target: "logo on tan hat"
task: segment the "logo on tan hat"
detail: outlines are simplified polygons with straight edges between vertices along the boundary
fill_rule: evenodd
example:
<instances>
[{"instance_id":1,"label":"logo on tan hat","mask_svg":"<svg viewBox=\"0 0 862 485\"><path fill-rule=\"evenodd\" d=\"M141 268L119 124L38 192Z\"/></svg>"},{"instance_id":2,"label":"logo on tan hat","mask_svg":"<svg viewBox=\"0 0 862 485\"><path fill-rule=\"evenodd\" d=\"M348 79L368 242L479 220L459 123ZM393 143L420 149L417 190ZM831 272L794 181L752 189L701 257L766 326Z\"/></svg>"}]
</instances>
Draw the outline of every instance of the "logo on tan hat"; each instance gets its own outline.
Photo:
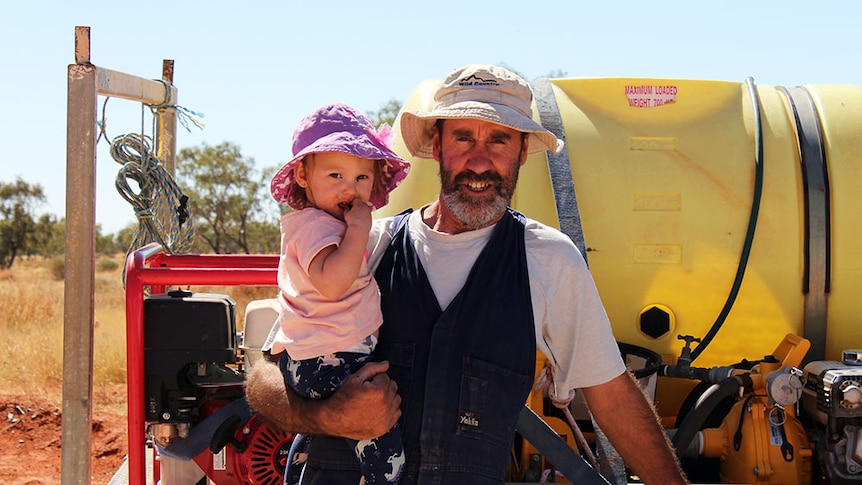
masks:
<instances>
[{"instance_id":1,"label":"logo on tan hat","mask_svg":"<svg viewBox=\"0 0 862 485\"><path fill-rule=\"evenodd\" d=\"M462 87L467 86L500 86L499 80L495 79L486 80L474 74L472 74L466 78L462 79L458 81L458 85Z\"/></svg>"}]
</instances>

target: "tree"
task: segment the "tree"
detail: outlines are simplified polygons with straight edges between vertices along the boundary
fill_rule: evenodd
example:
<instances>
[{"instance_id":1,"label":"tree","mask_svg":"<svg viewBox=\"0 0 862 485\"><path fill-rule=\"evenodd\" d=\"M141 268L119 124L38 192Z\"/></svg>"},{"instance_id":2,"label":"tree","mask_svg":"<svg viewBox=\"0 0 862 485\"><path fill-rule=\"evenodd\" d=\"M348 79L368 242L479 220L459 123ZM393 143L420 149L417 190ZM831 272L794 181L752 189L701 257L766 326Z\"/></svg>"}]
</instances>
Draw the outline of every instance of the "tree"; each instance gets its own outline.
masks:
<instances>
[{"instance_id":1,"label":"tree","mask_svg":"<svg viewBox=\"0 0 862 485\"><path fill-rule=\"evenodd\" d=\"M64 254L65 248L65 220L57 220L56 216L49 214L42 214L39 218L29 236L27 255L36 255L48 258Z\"/></svg>"},{"instance_id":2,"label":"tree","mask_svg":"<svg viewBox=\"0 0 862 485\"><path fill-rule=\"evenodd\" d=\"M31 240L30 235L36 226L35 213L36 208L46 200L42 187L37 184L32 185L18 178L14 183L0 183L0 268L10 268L19 254L26 254L27 247Z\"/></svg>"},{"instance_id":3,"label":"tree","mask_svg":"<svg viewBox=\"0 0 862 485\"><path fill-rule=\"evenodd\" d=\"M557 68L558 69L553 69L544 74L534 78L534 80L544 78L553 79L560 78L564 78L568 76L567 72L561 69ZM528 79L529 78L519 71L520 70L515 69L504 62L500 62L499 65L513 72L524 79Z\"/></svg>"},{"instance_id":4,"label":"tree","mask_svg":"<svg viewBox=\"0 0 862 485\"><path fill-rule=\"evenodd\" d=\"M560 78L564 78L568 76L567 72L561 69L554 69L543 75L538 78L556 79Z\"/></svg>"},{"instance_id":5,"label":"tree","mask_svg":"<svg viewBox=\"0 0 862 485\"><path fill-rule=\"evenodd\" d=\"M120 248L120 252L126 252L131 244L131 243L134 238L135 231L138 225L137 223L131 223L120 229L114 236L114 240L118 248Z\"/></svg>"},{"instance_id":6,"label":"tree","mask_svg":"<svg viewBox=\"0 0 862 485\"><path fill-rule=\"evenodd\" d=\"M96 241L95 249L96 253L109 256L119 253L124 253L128 247L123 245L115 234L107 233L109 234L102 234L101 230L101 226L97 224L96 227Z\"/></svg>"},{"instance_id":7,"label":"tree","mask_svg":"<svg viewBox=\"0 0 862 485\"><path fill-rule=\"evenodd\" d=\"M395 120L402 107L402 102L394 98L392 98L376 111L368 111L367 115L376 128L377 127L384 123L388 124L390 127L394 125Z\"/></svg>"},{"instance_id":8,"label":"tree","mask_svg":"<svg viewBox=\"0 0 862 485\"><path fill-rule=\"evenodd\" d=\"M182 149L178 155L177 174L182 191L190 197L190 208L196 224L196 249L201 252L230 253L259 253L272 242L265 239L279 240L278 226L268 218L262 203L269 199L264 176L258 175L254 167L254 159L242 157L238 147L228 142L224 142L216 146L210 146L205 143L200 147ZM262 230L268 226L269 230Z\"/></svg>"}]
</instances>

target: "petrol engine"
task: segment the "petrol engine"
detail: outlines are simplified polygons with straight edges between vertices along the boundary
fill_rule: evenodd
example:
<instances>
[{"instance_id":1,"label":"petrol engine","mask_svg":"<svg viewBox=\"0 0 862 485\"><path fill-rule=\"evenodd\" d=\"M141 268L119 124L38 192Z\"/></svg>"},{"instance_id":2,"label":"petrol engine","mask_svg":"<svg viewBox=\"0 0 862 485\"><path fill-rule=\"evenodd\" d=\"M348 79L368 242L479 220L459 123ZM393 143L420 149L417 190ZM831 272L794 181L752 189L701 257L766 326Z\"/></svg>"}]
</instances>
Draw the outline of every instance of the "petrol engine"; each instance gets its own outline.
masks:
<instances>
[{"instance_id":1,"label":"petrol engine","mask_svg":"<svg viewBox=\"0 0 862 485\"><path fill-rule=\"evenodd\" d=\"M149 297L144 302L144 353L146 416L148 435L155 447L159 458L154 475L156 482L165 485L197 483L205 476L214 484L281 484L293 435L279 430L251 411L244 397L244 362L237 343L239 338L236 331L234 301L226 295L195 293L179 290Z\"/></svg>"},{"instance_id":2,"label":"petrol engine","mask_svg":"<svg viewBox=\"0 0 862 485\"><path fill-rule=\"evenodd\" d=\"M862 483L862 351L843 351L843 362L831 361L814 361L804 366L804 384L802 401L803 409L812 422L807 428L817 451L820 478L833 485Z\"/></svg>"}]
</instances>

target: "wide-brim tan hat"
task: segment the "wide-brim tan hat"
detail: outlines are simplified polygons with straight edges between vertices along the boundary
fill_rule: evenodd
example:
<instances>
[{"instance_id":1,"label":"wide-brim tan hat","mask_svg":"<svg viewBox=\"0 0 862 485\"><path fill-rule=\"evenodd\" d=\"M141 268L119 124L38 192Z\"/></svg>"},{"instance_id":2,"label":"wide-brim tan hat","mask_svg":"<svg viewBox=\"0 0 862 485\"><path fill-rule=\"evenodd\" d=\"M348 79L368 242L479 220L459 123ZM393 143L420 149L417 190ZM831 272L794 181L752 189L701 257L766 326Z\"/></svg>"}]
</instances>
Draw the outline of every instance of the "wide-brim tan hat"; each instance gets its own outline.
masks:
<instances>
[{"instance_id":1,"label":"wide-brim tan hat","mask_svg":"<svg viewBox=\"0 0 862 485\"><path fill-rule=\"evenodd\" d=\"M543 151L560 152L565 143L532 119L533 95L528 83L509 70L498 66L474 64L460 68L450 73L443 81L434 96L435 104L432 111L406 111L402 113L400 123L402 138L409 152L415 157L433 159L432 140L437 119L476 119L490 122L529 134L530 138L528 150L531 154Z\"/></svg>"}]
</instances>

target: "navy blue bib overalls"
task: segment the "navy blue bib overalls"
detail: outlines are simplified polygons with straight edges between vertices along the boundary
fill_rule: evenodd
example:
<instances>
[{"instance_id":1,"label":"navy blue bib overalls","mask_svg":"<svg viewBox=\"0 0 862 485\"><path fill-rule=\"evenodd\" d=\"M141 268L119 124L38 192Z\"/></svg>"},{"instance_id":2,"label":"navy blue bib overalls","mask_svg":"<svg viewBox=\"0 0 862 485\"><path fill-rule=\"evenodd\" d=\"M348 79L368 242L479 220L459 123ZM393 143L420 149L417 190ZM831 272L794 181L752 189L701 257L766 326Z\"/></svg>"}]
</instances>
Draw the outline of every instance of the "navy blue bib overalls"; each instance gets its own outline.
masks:
<instances>
[{"instance_id":1,"label":"navy blue bib overalls","mask_svg":"<svg viewBox=\"0 0 862 485\"><path fill-rule=\"evenodd\" d=\"M523 216L510 210L495 227L488 243L477 259L464 286L445 311L441 310L412 244L404 223L400 225L375 274L380 289L384 319L375 358L390 361L389 376L396 381L402 400L401 426L407 462L401 484L496 485L503 482L512 447L518 415L531 389L536 361L536 343L525 250ZM313 437L303 484L358 483L359 475L355 457L341 438Z\"/></svg>"}]
</instances>

